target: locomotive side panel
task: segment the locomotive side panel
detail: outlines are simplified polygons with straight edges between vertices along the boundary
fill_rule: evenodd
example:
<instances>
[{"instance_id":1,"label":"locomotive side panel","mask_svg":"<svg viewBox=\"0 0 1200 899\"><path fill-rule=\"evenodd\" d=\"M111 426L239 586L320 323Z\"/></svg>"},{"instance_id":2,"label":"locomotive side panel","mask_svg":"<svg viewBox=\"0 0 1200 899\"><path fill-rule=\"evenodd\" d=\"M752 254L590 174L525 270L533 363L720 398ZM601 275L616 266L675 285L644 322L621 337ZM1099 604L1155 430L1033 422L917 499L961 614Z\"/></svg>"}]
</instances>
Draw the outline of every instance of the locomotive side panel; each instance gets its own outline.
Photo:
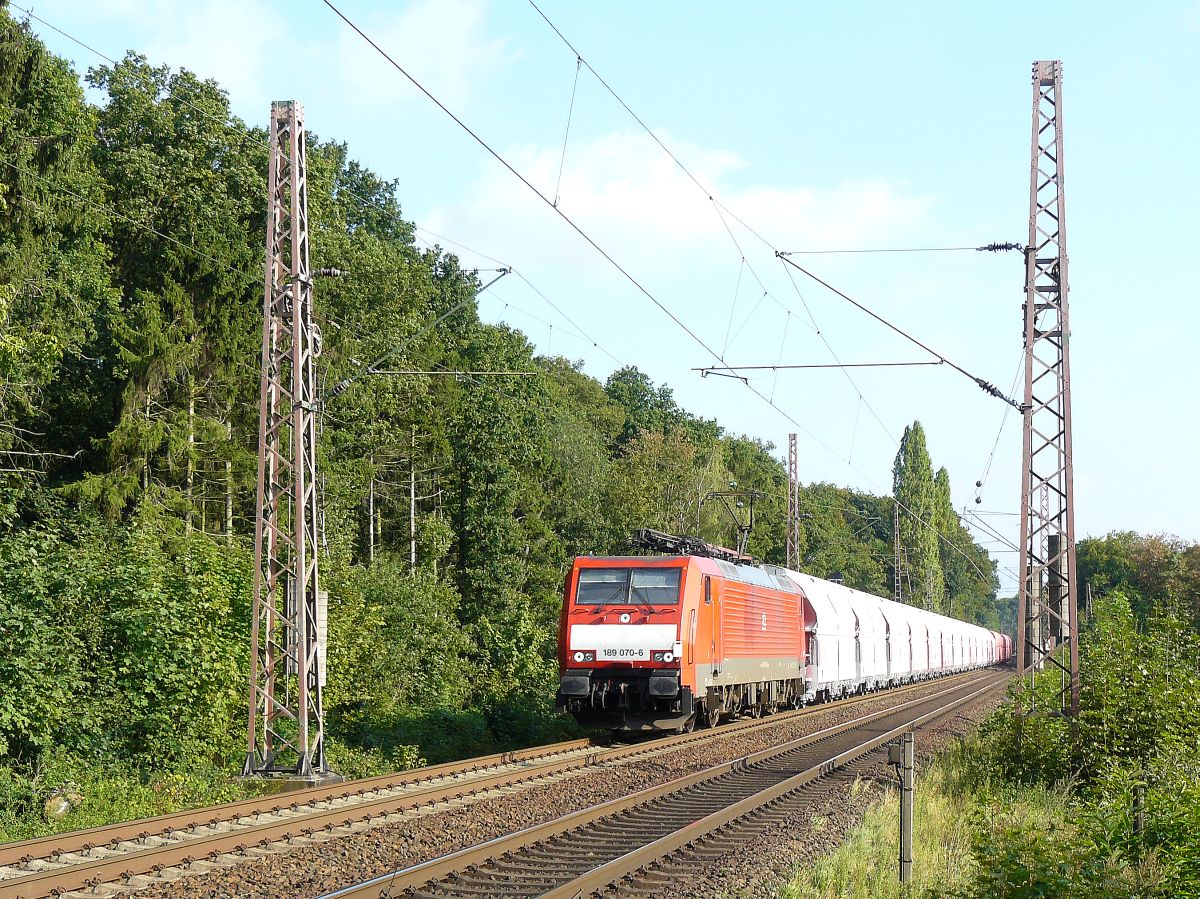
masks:
<instances>
[{"instance_id":1,"label":"locomotive side panel","mask_svg":"<svg viewBox=\"0 0 1200 899\"><path fill-rule=\"evenodd\" d=\"M740 684L761 681L794 679L800 677L800 658L803 646L803 635L800 624L799 595L766 589L759 586L726 579L721 584L720 620L721 626L721 654L718 675L711 680L713 685Z\"/></svg>"}]
</instances>

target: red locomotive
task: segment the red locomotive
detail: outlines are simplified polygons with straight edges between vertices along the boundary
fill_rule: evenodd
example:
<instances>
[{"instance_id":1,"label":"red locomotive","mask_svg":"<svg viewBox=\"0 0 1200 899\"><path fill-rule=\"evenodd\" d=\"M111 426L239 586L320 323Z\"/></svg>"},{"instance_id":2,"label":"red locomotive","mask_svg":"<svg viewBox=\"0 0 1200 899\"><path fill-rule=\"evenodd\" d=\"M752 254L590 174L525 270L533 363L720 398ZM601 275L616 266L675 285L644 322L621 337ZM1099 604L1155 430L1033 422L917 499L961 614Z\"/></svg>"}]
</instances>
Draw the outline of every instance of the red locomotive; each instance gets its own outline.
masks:
<instances>
[{"instance_id":1,"label":"red locomotive","mask_svg":"<svg viewBox=\"0 0 1200 899\"><path fill-rule=\"evenodd\" d=\"M698 723L714 727L724 715L745 714L753 716L853 692L871 690L1002 661L1011 653L1011 642L1001 634L778 567L752 565L747 557L697 540L641 530L635 542L671 553L658 556L579 557L567 578L559 635L560 685L556 704L585 724L629 731L689 730Z\"/></svg>"}]
</instances>

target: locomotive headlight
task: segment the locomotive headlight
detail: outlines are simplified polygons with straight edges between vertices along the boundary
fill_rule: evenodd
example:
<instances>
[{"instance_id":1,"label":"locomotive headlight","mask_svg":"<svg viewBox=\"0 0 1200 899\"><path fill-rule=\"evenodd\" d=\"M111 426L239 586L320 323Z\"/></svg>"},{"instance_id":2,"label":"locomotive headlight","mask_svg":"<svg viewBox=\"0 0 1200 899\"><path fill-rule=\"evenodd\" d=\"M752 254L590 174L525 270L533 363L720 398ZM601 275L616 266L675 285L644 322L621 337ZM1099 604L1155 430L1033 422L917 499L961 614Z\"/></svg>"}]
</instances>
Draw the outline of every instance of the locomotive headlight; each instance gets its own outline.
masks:
<instances>
[{"instance_id":1,"label":"locomotive headlight","mask_svg":"<svg viewBox=\"0 0 1200 899\"><path fill-rule=\"evenodd\" d=\"M652 661L659 662L663 661L664 655L662 652L657 651L652 653Z\"/></svg>"},{"instance_id":2,"label":"locomotive headlight","mask_svg":"<svg viewBox=\"0 0 1200 899\"><path fill-rule=\"evenodd\" d=\"M674 662L675 658L674 654L670 652L663 653L662 660L667 663Z\"/></svg>"},{"instance_id":3,"label":"locomotive headlight","mask_svg":"<svg viewBox=\"0 0 1200 899\"><path fill-rule=\"evenodd\" d=\"M584 661L595 661L596 656L594 651L588 651L583 654L584 656Z\"/></svg>"},{"instance_id":4,"label":"locomotive headlight","mask_svg":"<svg viewBox=\"0 0 1200 899\"><path fill-rule=\"evenodd\" d=\"M586 659L586 654L581 651L576 651L573 655L574 661L578 662L582 662Z\"/></svg>"}]
</instances>

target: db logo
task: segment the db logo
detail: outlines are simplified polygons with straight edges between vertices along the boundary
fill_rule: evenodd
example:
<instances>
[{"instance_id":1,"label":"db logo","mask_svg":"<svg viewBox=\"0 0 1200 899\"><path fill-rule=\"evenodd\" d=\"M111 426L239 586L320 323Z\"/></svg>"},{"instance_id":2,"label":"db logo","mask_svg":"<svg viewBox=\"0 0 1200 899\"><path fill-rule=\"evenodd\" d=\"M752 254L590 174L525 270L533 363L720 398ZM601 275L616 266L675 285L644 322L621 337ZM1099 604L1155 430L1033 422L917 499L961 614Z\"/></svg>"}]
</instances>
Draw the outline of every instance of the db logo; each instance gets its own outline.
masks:
<instances>
[{"instance_id":1,"label":"db logo","mask_svg":"<svg viewBox=\"0 0 1200 899\"><path fill-rule=\"evenodd\" d=\"M761 627L763 631L767 631L767 614L763 613L761 617Z\"/></svg>"}]
</instances>

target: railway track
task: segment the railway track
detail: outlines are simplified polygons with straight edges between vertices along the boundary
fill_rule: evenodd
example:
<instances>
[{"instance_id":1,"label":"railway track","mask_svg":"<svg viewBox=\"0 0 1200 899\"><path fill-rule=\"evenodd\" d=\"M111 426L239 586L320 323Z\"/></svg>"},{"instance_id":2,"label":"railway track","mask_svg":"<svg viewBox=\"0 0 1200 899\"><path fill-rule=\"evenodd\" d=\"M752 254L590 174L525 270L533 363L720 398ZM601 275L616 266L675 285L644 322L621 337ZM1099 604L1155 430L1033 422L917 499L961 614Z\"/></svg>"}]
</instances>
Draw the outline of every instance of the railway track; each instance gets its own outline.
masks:
<instances>
[{"instance_id":1,"label":"railway track","mask_svg":"<svg viewBox=\"0 0 1200 899\"><path fill-rule=\"evenodd\" d=\"M960 679L938 695L921 697L707 769L628 796L324 895L321 899L367 899L371 897L412 897L418 899L473 896L574 898L595 895L661 896L664 885L684 883L696 857L721 855L785 812L782 806L825 776L899 737L906 729L922 727L1003 686L1009 675L990 671Z\"/></svg>"},{"instance_id":2,"label":"railway track","mask_svg":"<svg viewBox=\"0 0 1200 899\"><path fill-rule=\"evenodd\" d=\"M88 895L108 895L155 882L166 872L229 864L242 855L253 856L273 852L278 843L351 833L389 823L401 815L424 814L603 768L639 762L695 742L736 737L800 717L889 697L900 698L910 692L931 686L929 681L879 694L873 694L693 733L622 745L604 745L578 740L440 765L392 775L250 799L232 803L0 846L0 899L29 899L86 890ZM948 689L977 675L959 674L939 681Z\"/></svg>"}]
</instances>

